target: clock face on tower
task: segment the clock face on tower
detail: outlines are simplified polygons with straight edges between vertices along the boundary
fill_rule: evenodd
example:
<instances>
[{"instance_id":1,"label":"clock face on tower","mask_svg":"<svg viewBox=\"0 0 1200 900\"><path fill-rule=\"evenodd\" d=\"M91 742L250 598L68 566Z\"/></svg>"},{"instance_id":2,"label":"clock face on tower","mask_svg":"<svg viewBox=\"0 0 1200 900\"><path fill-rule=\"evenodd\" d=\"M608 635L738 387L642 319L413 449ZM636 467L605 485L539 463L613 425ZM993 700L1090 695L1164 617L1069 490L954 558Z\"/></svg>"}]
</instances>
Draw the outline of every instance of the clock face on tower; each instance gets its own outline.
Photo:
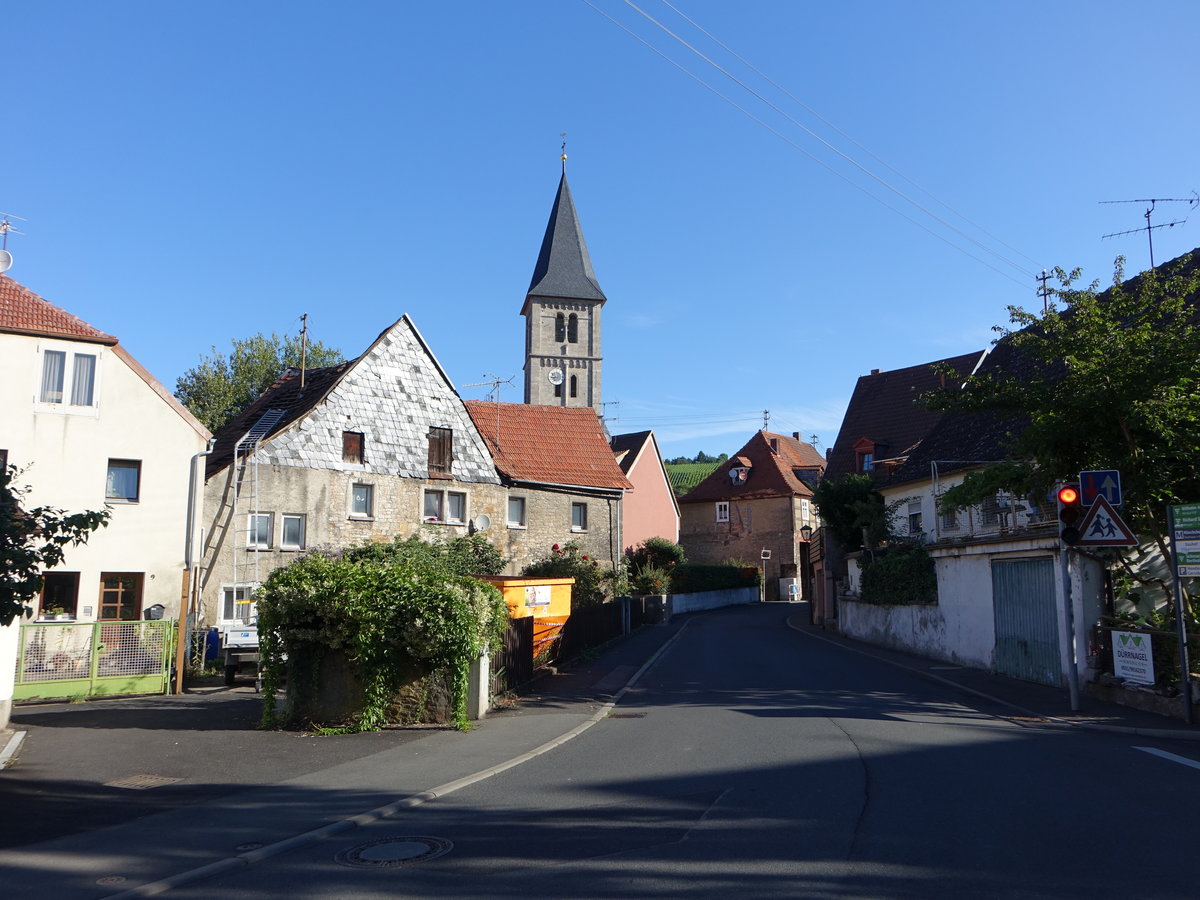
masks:
<instances>
[{"instance_id":1,"label":"clock face on tower","mask_svg":"<svg viewBox=\"0 0 1200 900\"><path fill-rule=\"evenodd\" d=\"M550 383L556 386L562 384L564 380L564 375L562 370L558 368L555 368L548 371L547 378Z\"/></svg>"}]
</instances>

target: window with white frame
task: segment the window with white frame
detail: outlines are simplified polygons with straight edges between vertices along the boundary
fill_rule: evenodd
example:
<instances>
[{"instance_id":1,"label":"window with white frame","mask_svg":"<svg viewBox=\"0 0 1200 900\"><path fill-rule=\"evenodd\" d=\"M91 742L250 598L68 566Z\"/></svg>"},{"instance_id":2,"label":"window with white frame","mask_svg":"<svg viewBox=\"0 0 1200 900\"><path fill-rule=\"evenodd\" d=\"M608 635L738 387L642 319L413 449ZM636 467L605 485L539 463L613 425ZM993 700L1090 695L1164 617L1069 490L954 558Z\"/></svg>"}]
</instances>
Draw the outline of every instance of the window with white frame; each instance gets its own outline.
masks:
<instances>
[{"instance_id":1,"label":"window with white frame","mask_svg":"<svg viewBox=\"0 0 1200 900\"><path fill-rule=\"evenodd\" d=\"M922 503L919 501L913 501L908 504L908 527L910 535L915 535L923 533L922 514Z\"/></svg>"},{"instance_id":2,"label":"window with white frame","mask_svg":"<svg viewBox=\"0 0 1200 900\"><path fill-rule=\"evenodd\" d=\"M64 350L44 349L42 353L42 367L38 398L40 403L52 405L86 408L95 406L97 362L98 358L95 353L69 353Z\"/></svg>"},{"instance_id":3,"label":"window with white frame","mask_svg":"<svg viewBox=\"0 0 1200 900\"><path fill-rule=\"evenodd\" d=\"M423 506L423 521L453 524L462 524L466 518L466 494L462 492L426 489L424 493Z\"/></svg>"},{"instance_id":4,"label":"window with white frame","mask_svg":"<svg viewBox=\"0 0 1200 900\"><path fill-rule=\"evenodd\" d=\"M271 544L273 515L269 513L250 513L247 518L248 525L247 532L247 549L266 550L270 548Z\"/></svg>"},{"instance_id":5,"label":"window with white frame","mask_svg":"<svg viewBox=\"0 0 1200 900\"><path fill-rule=\"evenodd\" d=\"M256 605L252 600L254 585L222 585L221 618L223 622L237 622L248 623L254 619L256 612Z\"/></svg>"},{"instance_id":6,"label":"window with white frame","mask_svg":"<svg viewBox=\"0 0 1200 900\"><path fill-rule=\"evenodd\" d=\"M571 530L574 532L582 532L587 531L588 523L588 511L586 503L572 503L571 509L572 519Z\"/></svg>"},{"instance_id":7,"label":"window with white frame","mask_svg":"<svg viewBox=\"0 0 1200 900\"><path fill-rule=\"evenodd\" d=\"M509 527L526 527L526 499L523 497L509 497L507 508L507 522Z\"/></svg>"},{"instance_id":8,"label":"window with white frame","mask_svg":"<svg viewBox=\"0 0 1200 900\"><path fill-rule=\"evenodd\" d=\"M365 483L355 483L351 485L350 496L349 513L351 518L368 519L374 516L374 485Z\"/></svg>"},{"instance_id":9,"label":"window with white frame","mask_svg":"<svg viewBox=\"0 0 1200 900\"><path fill-rule=\"evenodd\" d=\"M729 522L729 503L726 501L719 501L715 503L716 511L716 522L720 523Z\"/></svg>"},{"instance_id":10,"label":"window with white frame","mask_svg":"<svg viewBox=\"0 0 1200 900\"><path fill-rule=\"evenodd\" d=\"M140 497L140 479L141 461L137 460L109 459L106 480L106 500L113 500L133 503L138 501Z\"/></svg>"},{"instance_id":11,"label":"window with white frame","mask_svg":"<svg viewBox=\"0 0 1200 900\"><path fill-rule=\"evenodd\" d=\"M956 531L959 527L959 519L957 510L951 508L941 510L939 517L939 530L945 532Z\"/></svg>"},{"instance_id":12,"label":"window with white frame","mask_svg":"<svg viewBox=\"0 0 1200 900\"><path fill-rule=\"evenodd\" d=\"M800 506L801 519L802 523L809 523L811 516L811 505L809 499L801 499Z\"/></svg>"},{"instance_id":13,"label":"window with white frame","mask_svg":"<svg viewBox=\"0 0 1200 900\"><path fill-rule=\"evenodd\" d=\"M305 516L297 514L282 514L281 519L280 549L293 551L305 549Z\"/></svg>"}]
</instances>

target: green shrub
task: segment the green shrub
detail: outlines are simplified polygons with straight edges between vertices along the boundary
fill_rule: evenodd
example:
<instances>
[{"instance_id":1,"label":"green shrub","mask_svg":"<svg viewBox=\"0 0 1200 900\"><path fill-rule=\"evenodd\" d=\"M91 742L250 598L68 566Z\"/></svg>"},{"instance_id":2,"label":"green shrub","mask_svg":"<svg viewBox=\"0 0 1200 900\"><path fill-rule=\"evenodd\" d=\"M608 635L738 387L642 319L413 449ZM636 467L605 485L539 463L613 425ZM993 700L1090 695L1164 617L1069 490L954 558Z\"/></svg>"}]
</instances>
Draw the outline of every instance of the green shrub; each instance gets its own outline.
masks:
<instances>
[{"instance_id":1,"label":"green shrub","mask_svg":"<svg viewBox=\"0 0 1200 900\"><path fill-rule=\"evenodd\" d=\"M717 564L683 563L672 570L671 593L689 593L740 588L760 585L760 571L756 567L731 564Z\"/></svg>"},{"instance_id":2,"label":"green shrub","mask_svg":"<svg viewBox=\"0 0 1200 900\"><path fill-rule=\"evenodd\" d=\"M640 569L630 580L629 587L634 595L656 595L672 593L672 572L665 568L648 565Z\"/></svg>"},{"instance_id":3,"label":"green shrub","mask_svg":"<svg viewBox=\"0 0 1200 900\"><path fill-rule=\"evenodd\" d=\"M348 730L373 730L383 725L400 687L417 677L443 671L451 674L454 722L461 728L466 728L467 677L471 663L485 648L499 646L508 617L499 589L456 572L464 557L443 548L434 552L409 541L357 546L342 553L312 552L273 572L256 595L263 674L263 727L276 726L276 695L286 659L289 675L288 724L305 724L306 713L318 694L322 663L332 650L344 653L354 685L362 685L361 711Z\"/></svg>"},{"instance_id":4,"label":"green shrub","mask_svg":"<svg viewBox=\"0 0 1200 900\"><path fill-rule=\"evenodd\" d=\"M572 590L572 608L581 608L600 604L610 597L609 584L613 575L601 569L598 562L582 552L578 542L570 541L562 545L554 544L549 553L526 566L522 573L525 577L544 578L561 578L572 577L576 580Z\"/></svg>"},{"instance_id":5,"label":"green shrub","mask_svg":"<svg viewBox=\"0 0 1200 900\"><path fill-rule=\"evenodd\" d=\"M635 574L647 567L668 570L686 561L683 546L661 537L650 537L634 548L627 554L632 569Z\"/></svg>"},{"instance_id":6,"label":"green shrub","mask_svg":"<svg viewBox=\"0 0 1200 900\"><path fill-rule=\"evenodd\" d=\"M883 605L925 604L937 602L937 584L935 563L922 546L915 544L902 543L874 551L873 561L866 553L859 561L862 568L861 597L864 602Z\"/></svg>"}]
</instances>

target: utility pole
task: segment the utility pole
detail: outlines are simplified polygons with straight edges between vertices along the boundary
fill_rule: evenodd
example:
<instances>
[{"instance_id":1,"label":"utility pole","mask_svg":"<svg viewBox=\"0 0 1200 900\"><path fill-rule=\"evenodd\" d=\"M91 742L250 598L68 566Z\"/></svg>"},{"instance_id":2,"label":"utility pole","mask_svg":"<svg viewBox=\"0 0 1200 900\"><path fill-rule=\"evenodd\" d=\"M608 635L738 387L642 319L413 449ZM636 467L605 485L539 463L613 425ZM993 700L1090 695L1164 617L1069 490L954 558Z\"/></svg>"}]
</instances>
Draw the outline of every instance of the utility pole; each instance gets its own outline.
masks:
<instances>
[{"instance_id":1,"label":"utility pole","mask_svg":"<svg viewBox=\"0 0 1200 900\"><path fill-rule=\"evenodd\" d=\"M1043 299L1044 309L1044 313L1048 313L1049 299L1053 291L1047 287L1047 282L1050 276L1044 268L1039 276L1035 276L1035 280L1039 280L1041 284L1037 292L1038 296Z\"/></svg>"}]
</instances>

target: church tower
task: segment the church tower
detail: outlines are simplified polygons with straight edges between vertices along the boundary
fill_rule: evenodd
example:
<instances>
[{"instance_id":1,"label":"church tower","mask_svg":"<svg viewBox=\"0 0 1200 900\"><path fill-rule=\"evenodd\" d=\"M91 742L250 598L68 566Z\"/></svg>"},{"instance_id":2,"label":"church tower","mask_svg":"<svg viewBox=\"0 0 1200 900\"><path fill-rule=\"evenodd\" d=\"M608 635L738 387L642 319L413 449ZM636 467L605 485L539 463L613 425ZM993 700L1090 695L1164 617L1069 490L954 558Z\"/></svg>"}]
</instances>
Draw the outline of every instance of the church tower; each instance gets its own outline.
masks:
<instances>
[{"instance_id":1,"label":"church tower","mask_svg":"<svg viewBox=\"0 0 1200 900\"><path fill-rule=\"evenodd\" d=\"M564 152L562 175L531 282L521 313L526 318L525 382L524 402L528 404L589 407L601 412L601 310L606 298L596 279L566 177L566 156Z\"/></svg>"}]
</instances>

